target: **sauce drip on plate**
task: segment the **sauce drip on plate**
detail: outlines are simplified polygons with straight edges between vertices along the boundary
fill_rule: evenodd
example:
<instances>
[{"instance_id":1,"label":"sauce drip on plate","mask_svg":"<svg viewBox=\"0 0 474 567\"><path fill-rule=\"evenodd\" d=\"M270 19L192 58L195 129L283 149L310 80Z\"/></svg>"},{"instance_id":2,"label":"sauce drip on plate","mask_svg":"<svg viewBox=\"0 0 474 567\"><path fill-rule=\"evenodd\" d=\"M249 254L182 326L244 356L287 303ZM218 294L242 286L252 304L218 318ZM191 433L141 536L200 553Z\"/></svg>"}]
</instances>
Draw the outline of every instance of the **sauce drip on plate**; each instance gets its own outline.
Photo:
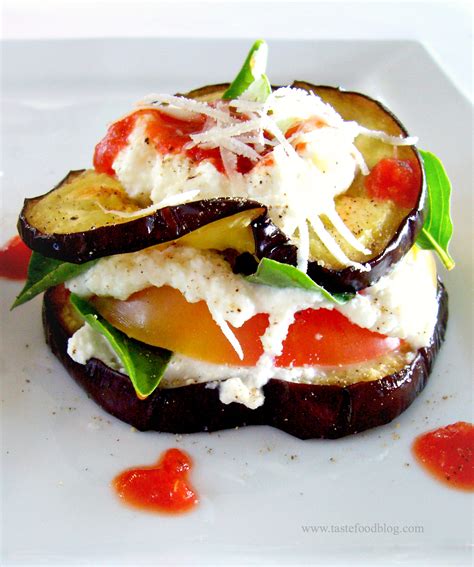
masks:
<instances>
[{"instance_id":1,"label":"sauce drip on plate","mask_svg":"<svg viewBox=\"0 0 474 567\"><path fill-rule=\"evenodd\" d=\"M26 279L28 266L32 252L23 242L19 236L15 236L8 241L0 250L0 277L1 277L13 280L22 280Z\"/></svg>"},{"instance_id":2,"label":"sauce drip on plate","mask_svg":"<svg viewBox=\"0 0 474 567\"><path fill-rule=\"evenodd\" d=\"M414 440L412 450L419 463L437 479L453 488L470 491L474 490L474 427L471 423L463 422L458 422L421 435Z\"/></svg>"},{"instance_id":3,"label":"sauce drip on plate","mask_svg":"<svg viewBox=\"0 0 474 567\"><path fill-rule=\"evenodd\" d=\"M171 448L164 452L156 464L149 466L143 466L129 469L117 475L113 481L113 487L120 498L126 503L136 508L152 512L175 514L190 511L195 507L199 500L196 492L188 479L188 473L192 466L192 460L186 453L176 448Z\"/></svg>"}]
</instances>

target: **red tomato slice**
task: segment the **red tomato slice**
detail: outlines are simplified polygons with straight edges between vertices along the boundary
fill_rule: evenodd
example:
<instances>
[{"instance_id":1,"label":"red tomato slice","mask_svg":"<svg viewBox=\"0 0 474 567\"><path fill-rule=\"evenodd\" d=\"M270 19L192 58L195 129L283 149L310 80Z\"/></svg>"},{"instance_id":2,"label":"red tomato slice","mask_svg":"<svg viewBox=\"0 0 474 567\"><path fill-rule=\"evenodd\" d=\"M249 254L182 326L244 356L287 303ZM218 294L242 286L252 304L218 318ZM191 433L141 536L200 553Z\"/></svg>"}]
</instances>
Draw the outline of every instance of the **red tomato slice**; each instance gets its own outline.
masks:
<instances>
[{"instance_id":1,"label":"red tomato slice","mask_svg":"<svg viewBox=\"0 0 474 567\"><path fill-rule=\"evenodd\" d=\"M135 339L204 361L221 364L254 366L263 352L260 339L268 325L268 314L256 315L239 328L231 327L244 352L244 360L240 359L212 317L205 302L188 303L180 292L167 286L159 288L148 288L131 296L128 300L122 301L106 298L96 298L94 302L99 311L110 323ZM277 358L276 365L282 367L310 365L344 365L370 360L399 347L399 339L389 338L357 326L337 311L324 309L308 310L297 313L284 344L282 355Z\"/></svg>"},{"instance_id":2,"label":"red tomato slice","mask_svg":"<svg viewBox=\"0 0 474 567\"><path fill-rule=\"evenodd\" d=\"M370 196L377 199L386 200L391 200L401 207L411 209L415 207L419 196L421 185L421 171L418 163L413 160L400 160L392 158L384 158L377 163L365 179L365 186Z\"/></svg>"},{"instance_id":3,"label":"red tomato slice","mask_svg":"<svg viewBox=\"0 0 474 567\"><path fill-rule=\"evenodd\" d=\"M367 361L398 348L400 344L400 340L396 338L391 338L357 326L336 310L320 309L316 310L308 309L296 314L294 323L290 327L287 337L284 342L282 355L276 360L276 365L284 367L310 365L321 365L332 366L342 364L350 364Z\"/></svg>"}]
</instances>

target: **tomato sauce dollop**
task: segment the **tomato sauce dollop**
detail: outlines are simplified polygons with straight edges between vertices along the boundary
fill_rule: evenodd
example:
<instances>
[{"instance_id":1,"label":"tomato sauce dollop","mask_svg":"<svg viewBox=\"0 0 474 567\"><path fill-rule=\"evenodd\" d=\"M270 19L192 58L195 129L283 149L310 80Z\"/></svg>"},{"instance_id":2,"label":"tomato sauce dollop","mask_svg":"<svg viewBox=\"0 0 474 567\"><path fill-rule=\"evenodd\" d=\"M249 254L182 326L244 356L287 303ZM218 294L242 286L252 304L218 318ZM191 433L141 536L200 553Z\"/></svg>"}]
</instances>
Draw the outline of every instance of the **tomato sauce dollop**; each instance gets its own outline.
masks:
<instances>
[{"instance_id":1,"label":"tomato sauce dollop","mask_svg":"<svg viewBox=\"0 0 474 567\"><path fill-rule=\"evenodd\" d=\"M196 491L188 480L188 473L192 466L192 460L186 453L176 448L171 448L164 452L158 462L154 465L129 469L117 475L113 481L113 487L120 498L126 503L132 506L146 511L173 514L183 513L192 510L199 501Z\"/></svg>"},{"instance_id":2,"label":"tomato sauce dollop","mask_svg":"<svg viewBox=\"0 0 474 567\"><path fill-rule=\"evenodd\" d=\"M202 148L197 146L185 149L183 148L191 139L191 134L196 134L203 131L206 121L206 117L202 115L197 115L191 119L185 120L163 113L156 109L141 109L116 122L110 126L105 137L96 145L93 162L96 171L110 175L115 175L113 164L119 152L127 146L128 138L132 132L140 116L145 116L147 120L145 131L145 143L153 145L158 153L165 155L182 153L196 163L207 159L214 165L219 172L224 173L225 170L219 148ZM237 171L244 174L251 170L254 164L250 159L243 156L237 156Z\"/></svg>"},{"instance_id":3,"label":"tomato sauce dollop","mask_svg":"<svg viewBox=\"0 0 474 567\"><path fill-rule=\"evenodd\" d=\"M393 158L384 158L377 163L365 179L365 186L370 197L382 200L391 200L402 208L412 209L416 206L421 188L421 172L419 164L413 160L401 160Z\"/></svg>"},{"instance_id":4,"label":"tomato sauce dollop","mask_svg":"<svg viewBox=\"0 0 474 567\"><path fill-rule=\"evenodd\" d=\"M421 435L414 440L412 450L418 462L437 479L453 488L470 491L474 490L474 425L466 422L458 422Z\"/></svg>"},{"instance_id":5,"label":"tomato sauce dollop","mask_svg":"<svg viewBox=\"0 0 474 567\"><path fill-rule=\"evenodd\" d=\"M8 241L3 248L0 249L0 277L13 280L25 280L27 276L28 267L32 252L24 243L19 236L15 236Z\"/></svg>"}]
</instances>

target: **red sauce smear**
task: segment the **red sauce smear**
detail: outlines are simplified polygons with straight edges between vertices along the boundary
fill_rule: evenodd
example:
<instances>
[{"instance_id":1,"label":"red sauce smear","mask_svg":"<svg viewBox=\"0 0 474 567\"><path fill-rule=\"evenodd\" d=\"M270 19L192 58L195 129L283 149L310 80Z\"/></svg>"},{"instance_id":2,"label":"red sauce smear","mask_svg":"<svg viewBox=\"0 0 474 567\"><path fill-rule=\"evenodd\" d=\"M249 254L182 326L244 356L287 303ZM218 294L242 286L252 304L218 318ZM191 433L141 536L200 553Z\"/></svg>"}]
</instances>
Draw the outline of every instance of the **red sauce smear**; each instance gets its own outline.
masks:
<instances>
[{"instance_id":1,"label":"red sauce smear","mask_svg":"<svg viewBox=\"0 0 474 567\"><path fill-rule=\"evenodd\" d=\"M195 507L199 501L196 491L188 480L188 473L192 466L192 460L186 453L176 448L171 448L164 452L155 465L129 469L119 474L113 481L113 486L119 497L132 506L146 511L173 514L183 513L189 511Z\"/></svg>"},{"instance_id":2,"label":"red sauce smear","mask_svg":"<svg viewBox=\"0 0 474 567\"><path fill-rule=\"evenodd\" d=\"M421 172L419 164L413 160L401 160L393 158L384 158L377 163L372 169L370 173L365 179L365 186L370 197L382 200L391 200L401 207L411 209L415 207L417 203L420 191L421 181Z\"/></svg>"},{"instance_id":3,"label":"red sauce smear","mask_svg":"<svg viewBox=\"0 0 474 567\"><path fill-rule=\"evenodd\" d=\"M418 462L437 479L453 488L470 491L474 490L474 425L466 422L458 422L421 435L414 440L412 450Z\"/></svg>"},{"instance_id":4,"label":"red sauce smear","mask_svg":"<svg viewBox=\"0 0 474 567\"><path fill-rule=\"evenodd\" d=\"M19 236L15 236L8 241L3 248L0 249L0 277L1 277L13 280L25 280L27 277L28 266L32 252L23 242Z\"/></svg>"},{"instance_id":5,"label":"red sauce smear","mask_svg":"<svg viewBox=\"0 0 474 567\"><path fill-rule=\"evenodd\" d=\"M99 172L114 175L113 163L119 152L126 147L129 137L135 126L137 119L141 116L147 116L147 124L145 132L145 143L153 145L158 152L164 155L183 153L195 162L199 162L206 159L210 161L221 174L225 171L219 148L206 149L198 147L184 149L185 144L191 140L191 135L202 132L206 122L206 116L198 115L191 120L185 120L168 115L156 109L142 109L131 114L110 126L105 137L96 145L93 162L95 169ZM251 170L254 164L250 159L243 156L237 156L237 170L241 173L246 173Z\"/></svg>"}]
</instances>

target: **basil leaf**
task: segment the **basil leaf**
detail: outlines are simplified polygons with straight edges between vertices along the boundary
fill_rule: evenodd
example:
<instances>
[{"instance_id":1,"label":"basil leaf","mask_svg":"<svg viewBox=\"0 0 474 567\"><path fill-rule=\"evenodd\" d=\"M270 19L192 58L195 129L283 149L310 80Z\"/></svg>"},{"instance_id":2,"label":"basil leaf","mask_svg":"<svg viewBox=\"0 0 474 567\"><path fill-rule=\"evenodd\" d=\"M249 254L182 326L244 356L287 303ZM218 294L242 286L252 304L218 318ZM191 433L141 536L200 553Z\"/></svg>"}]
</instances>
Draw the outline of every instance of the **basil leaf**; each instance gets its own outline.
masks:
<instances>
[{"instance_id":1,"label":"basil leaf","mask_svg":"<svg viewBox=\"0 0 474 567\"><path fill-rule=\"evenodd\" d=\"M246 276L248 282L282 288L298 288L311 291L318 292L325 298L337 304L343 304L353 298L355 294L349 293L342 293L332 294L316 283L306 274L291 265L286 264L267 258L262 258L254 275Z\"/></svg>"},{"instance_id":2,"label":"basil leaf","mask_svg":"<svg viewBox=\"0 0 474 567\"><path fill-rule=\"evenodd\" d=\"M91 327L100 333L106 338L121 361L132 383L139 398L143 399L150 395L158 386L165 371L172 354L170 351L157 347L150 346L129 337L106 321L98 312L92 304L76 295L71 293L70 300L77 311Z\"/></svg>"},{"instance_id":3,"label":"basil leaf","mask_svg":"<svg viewBox=\"0 0 474 567\"><path fill-rule=\"evenodd\" d=\"M271 92L271 86L268 79L266 75L261 75L261 77L252 82L248 88L240 96L240 98L244 98L246 100L258 102L263 102L267 99Z\"/></svg>"},{"instance_id":4,"label":"basil leaf","mask_svg":"<svg viewBox=\"0 0 474 567\"><path fill-rule=\"evenodd\" d=\"M455 263L448 250L449 243L451 239L453 231L453 227L450 212L451 183L440 160L432 153L419 150L423 160L427 183L427 200L424 207L425 219L422 230L416 241L419 246L424 249L434 250L438 255L446 268L449 270L454 269Z\"/></svg>"},{"instance_id":5,"label":"basil leaf","mask_svg":"<svg viewBox=\"0 0 474 567\"><path fill-rule=\"evenodd\" d=\"M257 40L252 46L242 67L234 80L222 96L223 99L234 99L238 97L248 90L248 100L265 101L271 91L271 87L269 83L268 79L264 73L266 68L268 50L268 46L264 40Z\"/></svg>"},{"instance_id":6,"label":"basil leaf","mask_svg":"<svg viewBox=\"0 0 474 567\"><path fill-rule=\"evenodd\" d=\"M76 276L90 268L98 261L96 260L81 264L77 264L69 263L45 257L37 252L33 252L29 262L27 280L22 290L15 300L11 308L12 309L29 301L39 294L50 288Z\"/></svg>"}]
</instances>

